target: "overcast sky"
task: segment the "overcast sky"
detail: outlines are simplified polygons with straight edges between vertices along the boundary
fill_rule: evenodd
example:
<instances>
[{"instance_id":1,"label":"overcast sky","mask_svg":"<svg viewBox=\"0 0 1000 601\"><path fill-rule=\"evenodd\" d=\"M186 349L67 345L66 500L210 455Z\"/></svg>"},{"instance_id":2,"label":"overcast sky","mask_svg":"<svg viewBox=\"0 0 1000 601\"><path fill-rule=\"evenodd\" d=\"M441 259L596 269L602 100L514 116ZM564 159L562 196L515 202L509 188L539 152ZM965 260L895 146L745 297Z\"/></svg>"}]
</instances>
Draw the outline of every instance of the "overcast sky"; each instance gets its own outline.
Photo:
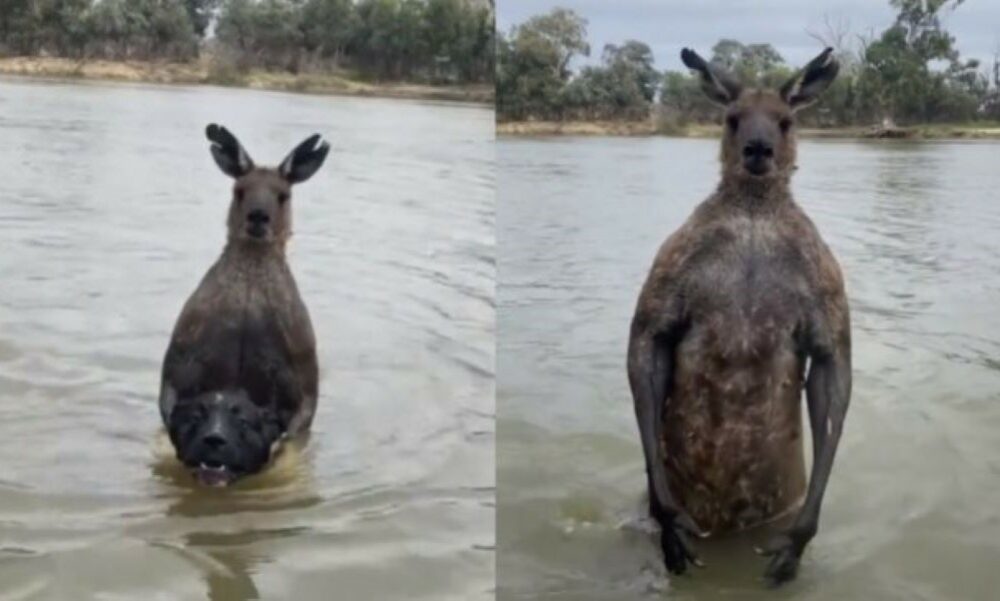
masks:
<instances>
[{"instance_id":1,"label":"overcast sky","mask_svg":"<svg viewBox=\"0 0 1000 601\"><path fill-rule=\"evenodd\" d=\"M893 21L894 12L886 0L544 0L497 0L498 26L505 33L513 25L558 6L571 9L588 20L588 38L591 45L590 63L597 61L605 44L635 39L645 42L653 49L658 69L682 69L678 54L683 46L690 46L708 58L712 46L721 38L731 38L746 43L771 43L789 64L802 64L822 50L822 46L807 34L806 30L822 31L825 15L848 22L852 33L880 32ZM1000 0L967 0L954 11L946 10L943 21L946 28L957 40L957 46L963 57L989 61L1000 45Z\"/></svg>"}]
</instances>

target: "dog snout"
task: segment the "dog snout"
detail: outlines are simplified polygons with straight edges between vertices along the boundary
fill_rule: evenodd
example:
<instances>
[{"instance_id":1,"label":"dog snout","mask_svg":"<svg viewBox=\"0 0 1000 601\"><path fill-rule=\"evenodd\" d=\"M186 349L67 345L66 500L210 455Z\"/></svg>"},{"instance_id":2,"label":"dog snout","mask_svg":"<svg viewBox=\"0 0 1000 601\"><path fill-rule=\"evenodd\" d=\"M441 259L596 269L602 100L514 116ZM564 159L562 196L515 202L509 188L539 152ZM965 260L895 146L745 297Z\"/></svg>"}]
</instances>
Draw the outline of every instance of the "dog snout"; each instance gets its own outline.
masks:
<instances>
[{"instance_id":1,"label":"dog snout","mask_svg":"<svg viewBox=\"0 0 1000 601\"><path fill-rule=\"evenodd\" d=\"M211 432L206 434L202 438L202 442L206 448L213 450L219 450L228 445L226 438L220 432Z\"/></svg>"}]
</instances>

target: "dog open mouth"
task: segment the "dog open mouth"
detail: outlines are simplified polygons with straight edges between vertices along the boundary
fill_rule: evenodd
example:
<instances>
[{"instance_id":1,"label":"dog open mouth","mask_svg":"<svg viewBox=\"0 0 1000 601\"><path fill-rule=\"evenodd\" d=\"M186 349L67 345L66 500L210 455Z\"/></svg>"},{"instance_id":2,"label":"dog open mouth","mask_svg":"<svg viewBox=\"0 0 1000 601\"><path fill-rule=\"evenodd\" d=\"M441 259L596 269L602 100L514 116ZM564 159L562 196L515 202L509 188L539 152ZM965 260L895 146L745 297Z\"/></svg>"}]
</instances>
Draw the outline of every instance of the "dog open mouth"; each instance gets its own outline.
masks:
<instances>
[{"instance_id":1,"label":"dog open mouth","mask_svg":"<svg viewBox=\"0 0 1000 601\"><path fill-rule=\"evenodd\" d=\"M224 487L230 484L236 479L238 474L225 465L220 463L210 462L202 462L195 468L194 473L195 477L201 484L211 487Z\"/></svg>"}]
</instances>

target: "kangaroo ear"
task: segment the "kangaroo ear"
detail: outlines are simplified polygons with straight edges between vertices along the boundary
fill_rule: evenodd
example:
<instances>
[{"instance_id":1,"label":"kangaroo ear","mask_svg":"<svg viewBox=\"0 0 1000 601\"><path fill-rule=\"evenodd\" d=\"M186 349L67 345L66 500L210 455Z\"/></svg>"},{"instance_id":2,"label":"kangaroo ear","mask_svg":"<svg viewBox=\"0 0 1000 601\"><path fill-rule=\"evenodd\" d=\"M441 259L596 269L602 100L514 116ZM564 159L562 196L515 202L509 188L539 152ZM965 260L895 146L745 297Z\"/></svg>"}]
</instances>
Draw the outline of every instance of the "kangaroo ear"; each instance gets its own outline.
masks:
<instances>
[{"instance_id":1,"label":"kangaroo ear","mask_svg":"<svg viewBox=\"0 0 1000 601\"><path fill-rule=\"evenodd\" d=\"M718 66L707 62L693 50L683 48L681 54L682 61L688 68L700 73L702 91L715 103L724 106L736 100L742 90L742 85L724 70Z\"/></svg>"},{"instance_id":2,"label":"kangaroo ear","mask_svg":"<svg viewBox=\"0 0 1000 601\"><path fill-rule=\"evenodd\" d=\"M278 167L279 174L292 184L300 183L309 179L322 165L329 151L330 147L328 143L324 141L317 146L320 139L320 134L314 134L298 145L291 152Z\"/></svg>"},{"instance_id":3,"label":"kangaroo ear","mask_svg":"<svg viewBox=\"0 0 1000 601\"><path fill-rule=\"evenodd\" d=\"M211 153L216 163L223 172L234 178L241 177L254 168L254 164L252 160L235 136L225 128L214 123L207 126L206 131L206 137L213 143L210 148Z\"/></svg>"},{"instance_id":4,"label":"kangaroo ear","mask_svg":"<svg viewBox=\"0 0 1000 601\"><path fill-rule=\"evenodd\" d=\"M834 48L827 47L824 51L789 79L780 89L780 95L795 111L812 104L825 89L830 85L837 75L839 70L839 65L832 53Z\"/></svg>"}]
</instances>

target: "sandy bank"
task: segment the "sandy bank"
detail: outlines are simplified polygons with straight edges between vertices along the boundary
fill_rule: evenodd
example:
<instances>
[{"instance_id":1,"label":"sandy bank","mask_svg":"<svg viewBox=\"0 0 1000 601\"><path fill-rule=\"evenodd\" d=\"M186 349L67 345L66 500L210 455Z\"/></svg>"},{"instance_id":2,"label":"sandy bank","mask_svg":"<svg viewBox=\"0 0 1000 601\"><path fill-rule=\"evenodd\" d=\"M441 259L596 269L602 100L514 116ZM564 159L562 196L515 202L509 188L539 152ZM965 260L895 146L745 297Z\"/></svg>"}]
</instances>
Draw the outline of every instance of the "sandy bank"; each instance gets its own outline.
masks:
<instances>
[{"instance_id":1,"label":"sandy bank","mask_svg":"<svg viewBox=\"0 0 1000 601\"><path fill-rule=\"evenodd\" d=\"M466 102L493 104L493 87L489 85L469 85L437 86L402 83L376 83L353 80L340 75L312 73L296 74L255 70L242 74L214 69L205 61L182 63L135 61L76 60L47 57L0 58L0 74L48 78L75 78L98 80L192 85L199 84L221 85L317 94L383 97Z\"/></svg>"}]
</instances>

